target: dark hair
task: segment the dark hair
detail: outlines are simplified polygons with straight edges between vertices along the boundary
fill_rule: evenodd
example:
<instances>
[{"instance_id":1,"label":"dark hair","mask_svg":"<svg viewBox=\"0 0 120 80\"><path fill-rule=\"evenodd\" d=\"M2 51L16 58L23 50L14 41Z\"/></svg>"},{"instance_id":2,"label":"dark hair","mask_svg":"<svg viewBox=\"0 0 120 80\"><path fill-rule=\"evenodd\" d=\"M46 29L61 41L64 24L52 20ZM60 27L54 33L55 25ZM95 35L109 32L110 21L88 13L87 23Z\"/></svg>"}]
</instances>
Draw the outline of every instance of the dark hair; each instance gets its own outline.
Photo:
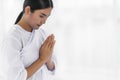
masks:
<instances>
[{"instance_id":1,"label":"dark hair","mask_svg":"<svg viewBox=\"0 0 120 80\"><path fill-rule=\"evenodd\" d=\"M26 6L30 6L31 13L32 12L33 12L38 9L40 9L51 8L49 7L53 8L53 4L52 0L25 0L23 6L23 10L19 15L15 22L16 25L22 17Z\"/></svg>"}]
</instances>

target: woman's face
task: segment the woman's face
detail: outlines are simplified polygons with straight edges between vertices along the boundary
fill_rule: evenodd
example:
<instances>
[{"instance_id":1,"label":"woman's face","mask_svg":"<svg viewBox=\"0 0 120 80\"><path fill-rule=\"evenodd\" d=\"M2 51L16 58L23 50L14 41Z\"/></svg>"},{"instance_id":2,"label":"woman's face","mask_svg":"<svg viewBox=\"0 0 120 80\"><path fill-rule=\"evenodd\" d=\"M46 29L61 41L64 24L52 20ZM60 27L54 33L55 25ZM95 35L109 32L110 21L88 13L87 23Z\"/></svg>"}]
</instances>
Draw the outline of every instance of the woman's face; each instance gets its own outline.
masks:
<instances>
[{"instance_id":1,"label":"woman's face","mask_svg":"<svg viewBox=\"0 0 120 80\"><path fill-rule=\"evenodd\" d=\"M47 8L45 9L35 10L34 12L30 14L28 20L28 24L34 29L38 29L43 23L44 25L47 19L50 15L52 8Z\"/></svg>"}]
</instances>

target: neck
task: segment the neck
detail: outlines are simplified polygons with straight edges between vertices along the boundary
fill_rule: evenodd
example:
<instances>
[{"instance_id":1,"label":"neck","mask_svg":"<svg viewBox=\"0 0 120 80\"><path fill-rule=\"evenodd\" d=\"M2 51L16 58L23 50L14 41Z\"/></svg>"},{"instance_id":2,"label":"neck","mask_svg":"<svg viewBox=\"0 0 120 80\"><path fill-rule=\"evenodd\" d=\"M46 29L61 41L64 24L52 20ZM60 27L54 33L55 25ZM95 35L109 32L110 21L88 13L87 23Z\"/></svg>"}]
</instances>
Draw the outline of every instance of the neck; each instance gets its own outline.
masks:
<instances>
[{"instance_id":1,"label":"neck","mask_svg":"<svg viewBox=\"0 0 120 80\"><path fill-rule=\"evenodd\" d=\"M17 24L19 25L24 29L29 32L32 32L33 29L29 26L23 17L21 19Z\"/></svg>"}]
</instances>

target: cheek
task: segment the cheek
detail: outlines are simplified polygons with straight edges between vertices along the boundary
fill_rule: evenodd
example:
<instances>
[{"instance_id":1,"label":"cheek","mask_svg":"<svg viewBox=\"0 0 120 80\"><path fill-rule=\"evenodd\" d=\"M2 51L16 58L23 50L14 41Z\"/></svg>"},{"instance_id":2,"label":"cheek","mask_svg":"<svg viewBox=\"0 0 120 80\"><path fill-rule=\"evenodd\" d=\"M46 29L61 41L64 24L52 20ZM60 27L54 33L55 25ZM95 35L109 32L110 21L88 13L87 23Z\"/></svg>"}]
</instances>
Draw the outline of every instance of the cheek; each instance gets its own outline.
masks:
<instances>
[{"instance_id":1,"label":"cheek","mask_svg":"<svg viewBox=\"0 0 120 80\"><path fill-rule=\"evenodd\" d=\"M30 18L30 22L35 24L35 23L39 22L39 18L36 16L31 16Z\"/></svg>"}]
</instances>

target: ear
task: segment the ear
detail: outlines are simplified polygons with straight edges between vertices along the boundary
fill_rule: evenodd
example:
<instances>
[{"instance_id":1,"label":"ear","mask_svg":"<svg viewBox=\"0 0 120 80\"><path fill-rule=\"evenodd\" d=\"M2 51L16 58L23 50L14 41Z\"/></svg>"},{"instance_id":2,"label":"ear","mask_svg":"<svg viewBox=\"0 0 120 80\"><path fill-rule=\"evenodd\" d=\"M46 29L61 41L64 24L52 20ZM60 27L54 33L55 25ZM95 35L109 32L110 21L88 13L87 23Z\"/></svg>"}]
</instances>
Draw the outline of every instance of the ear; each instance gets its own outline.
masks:
<instances>
[{"instance_id":1,"label":"ear","mask_svg":"<svg viewBox=\"0 0 120 80\"><path fill-rule=\"evenodd\" d=\"M28 7L25 7L25 14L27 15L31 14L30 6L26 6Z\"/></svg>"}]
</instances>

